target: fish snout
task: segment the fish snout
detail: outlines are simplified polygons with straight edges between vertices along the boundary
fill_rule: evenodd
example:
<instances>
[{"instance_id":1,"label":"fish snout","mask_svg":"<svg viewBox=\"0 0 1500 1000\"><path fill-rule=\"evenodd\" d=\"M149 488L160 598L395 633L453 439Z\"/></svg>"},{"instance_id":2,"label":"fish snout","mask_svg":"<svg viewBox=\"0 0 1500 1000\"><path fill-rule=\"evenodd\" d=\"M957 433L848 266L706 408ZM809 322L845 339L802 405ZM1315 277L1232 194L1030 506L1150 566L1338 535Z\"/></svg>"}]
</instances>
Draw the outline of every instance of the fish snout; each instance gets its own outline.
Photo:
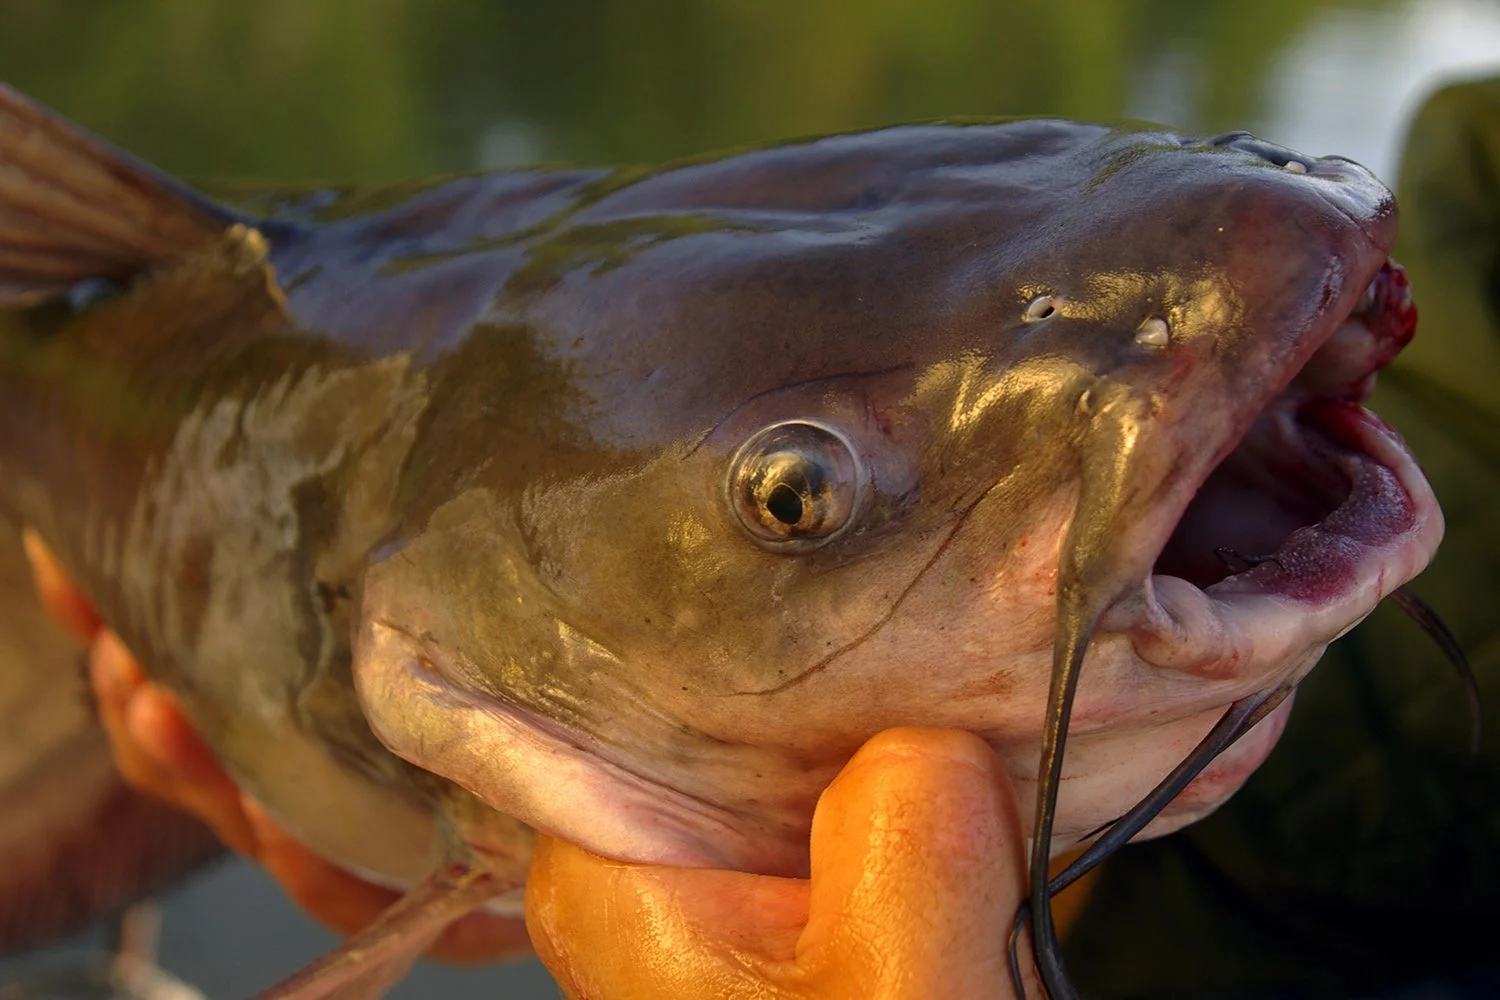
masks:
<instances>
[{"instance_id":1,"label":"fish snout","mask_svg":"<svg viewBox=\"0 0 1500 1000\"><path fill-rule=\"evenodd\" d=\"M1370 243L1388 253L1397 236L1397 213L1394 195L1370 170L1353 160L1338 155L1314 156L1259 138L1246 131L1231 131L1203 140L1202 145L1214 148L1235 150L1247 154L1266 165L1278 168L1288 174L1301 176L1320 200L1354 223Z\"/></svg>"},{"instance_id":2,"label":"fish snout","mask_svg":"<svg viewBox=\"0 0 1500 1000\"><path fill-rule=\"evenodd\" d=\"M1341 172L1372 176L1366 168L1354 161L1341 156L1311 156L1290 148L1259 138L1248 132L1240 130L1223 133L1207 140L1205 144L1209 146L1236 150L1250 154L1271 165L1279 167L1293 174L1312 174Z\"/></svg>"}]
</instances>

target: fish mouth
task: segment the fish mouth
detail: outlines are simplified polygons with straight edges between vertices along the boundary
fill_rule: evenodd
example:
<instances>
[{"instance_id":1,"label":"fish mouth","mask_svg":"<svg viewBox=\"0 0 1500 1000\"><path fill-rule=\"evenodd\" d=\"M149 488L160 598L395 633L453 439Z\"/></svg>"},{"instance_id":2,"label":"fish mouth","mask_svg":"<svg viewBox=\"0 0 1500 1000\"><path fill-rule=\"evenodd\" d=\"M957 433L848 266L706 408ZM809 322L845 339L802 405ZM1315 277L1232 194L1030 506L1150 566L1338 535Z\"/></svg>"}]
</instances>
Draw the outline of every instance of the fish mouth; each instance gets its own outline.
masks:
<instances>
[{"instance_id":1,"label":"fish mouth","mask_svg":"<svg viewBox=\"0 0 1500 1000\"><path fill-rule=\"evenodd\" d=\"M1260 687L1293 679L1310 669L1328 642L1353 628L1384 597L1421 571L1434 554L1444 529L1440 507L1417 462L1398 435L1361 405L1373 389L1375 375L1411 340L1417 320L1403 268L1387 259L1363 294L1280 393L1262 411L1232 451L1208 474L1162 547L1143 591L1113 608L1101 623L1106 630L1128 633L1138 657L1149 665L1210 678L1245 679Z\"/></svg>"},{"instance_id":2,"label":"fish mouth","mask_svg":"<svg viewBox=\"0 0 1500 1000\"><path fill-rule=\"evenodd\" d=\"M1043 735L1031 863L1032 894L1013 925L1010 948L1013 978L1020 992L1017 935L1029 921L1033 926L1033 951L1050 996L1077 997L1067 978L1050 909L1050 897L1136 834L1161 834L1210 812L1269 752L1286 720L1286 700L1329 643L1354 627L1384 598L1425 568L1444 532L1440 508L1415 459L1398 436L1361 405L1373 388L1374 376L1412 338L1416 319L1403 270L1387 258L1342 319L1306 332L1315 349L1227 454L1198 486L1162 545L1143 587L1107 609L1094 624L1129 635L1136 656L1147 665L1229 683L1203 684L1198 706L1177 702L1184 719L1196 708L1233 703L1192 752L1127 813L1082 838L1094 842L1055 879L1048 872L1064 749L1089 627L1077 600L1065 602L1059 590L1059 637ZM1203 770L1228 750L1216 776ZM1258 732L1260 740L1236 746L1236 741Z\"/></svg>"}]
</instances>

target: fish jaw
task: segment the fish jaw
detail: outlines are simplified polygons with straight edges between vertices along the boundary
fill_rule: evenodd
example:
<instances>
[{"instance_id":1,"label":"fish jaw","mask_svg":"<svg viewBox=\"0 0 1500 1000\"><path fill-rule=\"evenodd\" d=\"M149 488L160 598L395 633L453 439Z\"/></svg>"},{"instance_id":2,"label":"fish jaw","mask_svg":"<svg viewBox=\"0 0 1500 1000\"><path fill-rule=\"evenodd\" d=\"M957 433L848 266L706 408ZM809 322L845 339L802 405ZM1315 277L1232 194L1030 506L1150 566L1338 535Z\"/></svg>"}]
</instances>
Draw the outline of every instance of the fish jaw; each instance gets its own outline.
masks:
<instances>
[{"instance_id":1,"label":"fish jaw","mask_svg":"<svg viewBox=\"0 0 1500 1000\"><path fill-rule=\"evenodd\" d=\"M1331 642L1357 625L1383 598L1423 570L1434 554L1444 531L1441 511L1414 458L1397 435L1359 405L1372 389L1376 373L1409 342L1417 324L1403 270L1386 259L1352 307L1347 286L1309 327L1283 376L1266 381L1285 385L1209 473L1190 476L1191 500L1184 503L1181 488L1141 489L1170 516L1146 514L1134 520L1150 541L1143 549L1118 522L1109 538L1086 548L1081 572L1063 560L1059 584L1058 658L1054 665L1052 696L1069 683L1064 669L1065 611L1071 601L1082 603L1088 638L1101 645L1122 634L1134 659L1159 671L1176 671L1232 690L1234 699L1298 683ZM1285 707L1186 789L1142 835L1158 836L1208 813L1232 793L1272 748L1285 720ZM1061 788L1064 769L1056 762L1039 777L1039 794L1058 795L1058 811L1074 820L1066 831L1037 826L1054 852L1078 841L1078 819L1114 796L1089 794L1089 781ZM1093 697L1072 701L1068 727L1087 732L1093 719L1117 726L1131 698L1129 686L1095 687ZM1390 248L1377 228L1364 252L1352 258L1357 280ZM1195 438L1190 422L1159 417L1155 431ZM1190 709L1194 698L1166 698L1159 720ZM1156 553L1150 575L1137 585L1142 561L1129 552ZM1099 517L1082 502L1069 544L1076 542L1077 525ZM1106 581L1088 594L1086 574L1103 566ZM1109 581L1112 555L1123 570ZM1211 710L1198 732L1206 732L1217 714ZM1123 502L1108 509L1116 517L1131 505Z\"/></svg>"},{"instance_id":2,"label":"fish jaw","mask_svg":"<svg viewBox=\"0 0 1500 1000\"><path fill-rule=\"evenodd\" d=\"M396 753L441 773L455 784L539 829L599 853L640 862L690 867L727 867L772 871L786 867L777 842L730 812L613 764L574 734L521 707L471 693L444 681L435 661L442 653L391 624L368 620L355 638L355 655L364 668L355 675L357 692L375 733ZM496 870L524 879L527 858L517 856L507 827L493 828L484 815L469 813L455 823L469 848ZM426 733L450 731L454 717L466 718L469 738L424 739Z\"/></svg>"},{"instance_id":3,"label":"fish jaw","mask_svg":"<svg viewBox=\"0 0 1500 1000\"><path fill-rule=\"evenodd\" d=\"M1155 572L1138 592L1111 609L1103 629L1129 635L1136 654L1151 666L1217 679L1278 679L1264 669L1269 662L1292 662L1303 650L1324 645L1354 627L1390 592L1419 573L1433 557L1444 530L1441 511L1415 460L1392 430L1357 404L1322 399L1298 408L1283 405L1267 415L1253 433L1256 440L1243 461L1246 466L1258 456L1267 464L1253 471L1274 476L1280 466L1316 463L1347 478L1347 493L1318 522L1294 528L1273 549L1247 552L1222 543L1227 561L1244 563L1238 571L1200 587L1183 576ZM1223 500L1210 496L1204 506Z\"/></svg>"},{"instance_id":4,"label":"fish jaw","mask_svg":"<svg viewBox=\"0 0 1500 1000\"><path fill-rule=\"evenodd\" d=\"M1126 634L1143 663L1209 678L1274 678L1265 665L1296 660L1303 649L1318 648L1354 627L1390 592L1419 573L1433 557L1443 533L1443 514L1415 459L1395 432L1359 404L1370 394L1376 375L1410 340L1417 324L1403 269L1386 260L1348 314L1333 313L1332 331L1314 338L1315 351L1197 488L1163 539L1159 534L1152 574L1137 589L1111 607L1101 631Z\"/></svg>"},{"instance_id":5,"label":"fish jaw","mask_svg":"<svg viewBox=\"0 0 1500 1000\"><path fill-rule=\"evenodd\" d=\"M1120 725L1140 691L1127 685L1094 685L1092 699L1075 694L1091 643L1107 647L1111 632L1129 639L1115 649L1157 671L1177 671L1235 691L1233 699L1294 685L1313 667L1329 643L1361 622L1380 600L1425 568L1444 532L1441 511L1414 458L1395 434L1359 405L1372 388L1375 374L1409 342L1417 323L1403 271L1386 258L1395 230L1395 210L1361 194L1370 179L1354 164L1288 158L1298 174L1355 180L1331 200L1361 234L1324 271L1323 303L1305 324L1290 324L1259 342L1282 347L1253 358L1259 382L1279 392L1258 407L1230 407L1230 418L1201 415L1205 398L1193 391L1149 399L1150 421L1131 412L1093 421L1088 435L1103 442L1104 459L1092 443L1083 449L1083 491L1059 566L1057 629L1037 791L1037 833L1054 852L1078 841L1080 817L1102 810L1101 824L1124 812L1132 797L1100 810L1115 797L1085 781L1063 786L1069 770L1089 775L1089 761L1063 766L1068 731ZM1144 835L1164 833L1215 808L1269 752L1281 728L1267 720L1250 740L1189 788ZM1162 471L1150 466L1150 454L1214 455L1209 465ZM1150 710L1165 730L1195 699L1168 696ZM1147 435L1159 439L1143 461L1129 455ZM1227 567L1217 571L1203 562L1216 559ZM1167 346L1165 331L1152 345Z\"/></svg>"}]
</instances>

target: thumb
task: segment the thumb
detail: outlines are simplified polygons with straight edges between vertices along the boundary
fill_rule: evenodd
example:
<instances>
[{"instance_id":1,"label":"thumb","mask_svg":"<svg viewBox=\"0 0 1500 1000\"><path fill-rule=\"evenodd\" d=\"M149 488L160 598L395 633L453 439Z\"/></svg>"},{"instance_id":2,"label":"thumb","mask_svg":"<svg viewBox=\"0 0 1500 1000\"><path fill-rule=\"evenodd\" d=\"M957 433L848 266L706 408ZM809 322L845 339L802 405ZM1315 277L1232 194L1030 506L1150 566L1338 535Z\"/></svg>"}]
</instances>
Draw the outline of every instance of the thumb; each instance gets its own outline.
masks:
<instances>
[{"instance_id":1,"label":"thumb","mask_svg":"<svg viewBox=\"0 0 1500 1000\"><path fill-rule=\"evenodd\" d=\"M664 1000L668 998L759 998L796 994L778 986L797 980L793 949L806 915L807 884L801 880L753 875L735 871L675 868L612 861L543 834L537 838L526 894L527 925L538 956L553 974L565 996L613 1000Z\"/></svg>"},{"instance_id":2,"label":"thumb","mask_svg":"<svg viewBox=\"0 0 1500 1000\"><path fill-rule=\"evenodd\" d=\"M812 982L844 983L849 995L1013 997L1006 945L1014 916L1027 888L1025 841L1011 780L990 747L972 734L951 730L909 728L886 731L865 744L821 797L812 830L809 919L797 949L799 963Z\"/></svg>"},{"instance_id":3,"label":"thumb","mask_svg":"<svg viewBox=\"0 0 1500 1000\"><path fill-rule=\"evenodd\" d=\"M902 729L880 734L861 748L819 800L811 838L812 882L727 871L681 869L610 861L554 838L539 836L527 889L527 918L536 950L568 996L626 1000L673 997L924 998L938 996L1013 998L1006 955L1008 933L1025 884L1024 839L1009 778L988 746L972 735L948 730Z\"/></svg>"}]
</instances>

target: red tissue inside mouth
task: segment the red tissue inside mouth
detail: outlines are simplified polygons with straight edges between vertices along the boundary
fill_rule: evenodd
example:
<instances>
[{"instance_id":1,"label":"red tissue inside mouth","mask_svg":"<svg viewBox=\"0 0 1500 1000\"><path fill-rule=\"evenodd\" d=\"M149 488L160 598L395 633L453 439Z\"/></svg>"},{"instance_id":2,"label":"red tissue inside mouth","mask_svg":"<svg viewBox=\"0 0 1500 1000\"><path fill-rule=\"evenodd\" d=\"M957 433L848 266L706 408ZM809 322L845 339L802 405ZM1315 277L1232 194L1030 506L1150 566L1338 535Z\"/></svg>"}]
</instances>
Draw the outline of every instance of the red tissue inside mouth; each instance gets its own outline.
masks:
<instances>
[{"instance_id":1,"label":"red tissue inside mouth","mask_svg":"<svg viewBox=\"0 0 1500 1000\"><path fill-rule=\"evenodd\" d=\"M1372 300L1370 306L1360 314L1381 346L1381 350L1373 358L1377 368L1386 366L1410 341L1416 332L1418 313L1411 294L1409 279L1404 268L1388 258L1371 285Z\"/></svg>"}]
</instances>

